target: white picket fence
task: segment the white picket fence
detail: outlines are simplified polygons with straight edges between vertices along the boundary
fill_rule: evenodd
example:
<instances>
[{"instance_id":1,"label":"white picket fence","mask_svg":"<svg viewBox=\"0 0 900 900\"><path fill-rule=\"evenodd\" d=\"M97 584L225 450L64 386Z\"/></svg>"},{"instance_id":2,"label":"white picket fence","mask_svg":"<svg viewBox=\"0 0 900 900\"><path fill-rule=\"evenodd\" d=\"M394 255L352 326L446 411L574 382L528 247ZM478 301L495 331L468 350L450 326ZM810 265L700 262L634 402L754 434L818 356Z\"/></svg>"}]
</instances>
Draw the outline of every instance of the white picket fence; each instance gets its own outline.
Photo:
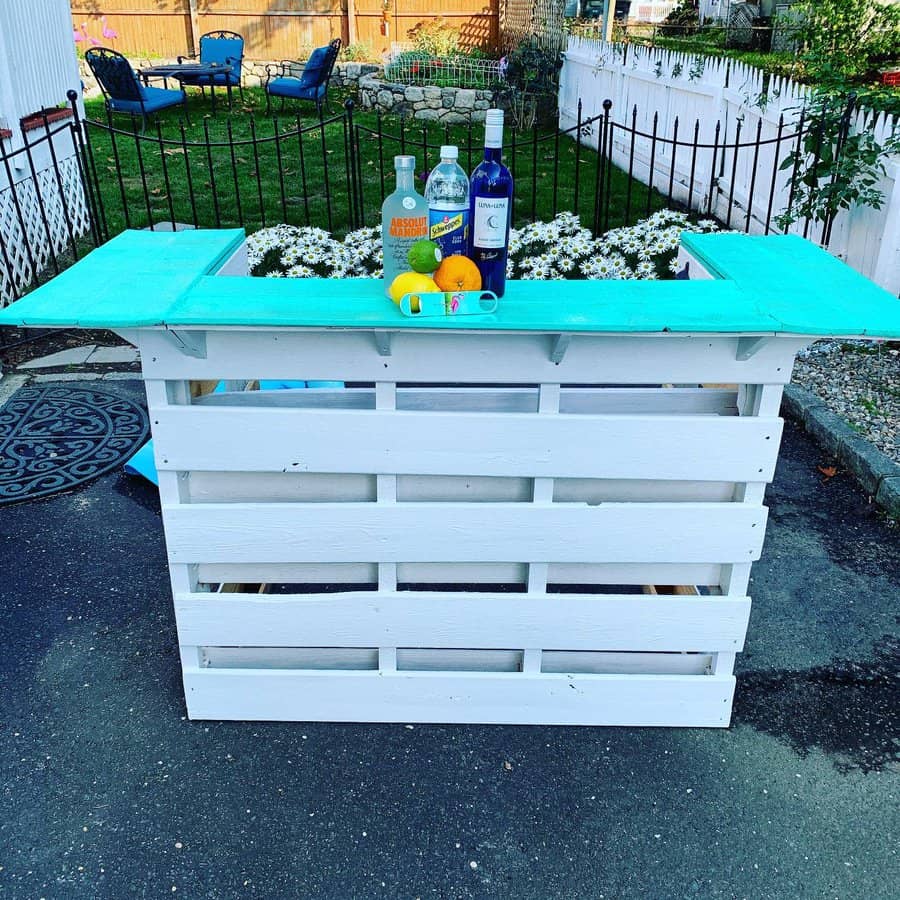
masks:
<instances>
[{"instance_id":1,"label":"white picket fence","mask_svg":"<svg viewBox=\"0 0 900 900\"><path fill-rule=\"evenodd\" d=\"M560 129L576 126L580 99L582 121L603 114L603 100L612 100L611 119L626 127L613 129L612 162L645 184L651 182L667 194L671 182L673 199L752 233L777 230L773 220L787 205L791 172L779 170L779 165L796 145L796 130L808 88L784 78L771 78L766 85L762 71L733 60L705 58L677 52L570 37L559 82ZM900 157L888 158L879 186L885 200L880 210L860 206L839 214L833 223L828 250L892 293L900 294ZM898 124L892 117L859 111L851 128L869 129L881 144ZM822 223L810 223L806 237L822 244ZM597 148L600 130L593 126L581 139ZM806 226L802 220L791 227L792 232L802 234ZM673 150L676 121L678 146ZM657 140L653 149L654 121Z\"/></svg>"}]
</instances>

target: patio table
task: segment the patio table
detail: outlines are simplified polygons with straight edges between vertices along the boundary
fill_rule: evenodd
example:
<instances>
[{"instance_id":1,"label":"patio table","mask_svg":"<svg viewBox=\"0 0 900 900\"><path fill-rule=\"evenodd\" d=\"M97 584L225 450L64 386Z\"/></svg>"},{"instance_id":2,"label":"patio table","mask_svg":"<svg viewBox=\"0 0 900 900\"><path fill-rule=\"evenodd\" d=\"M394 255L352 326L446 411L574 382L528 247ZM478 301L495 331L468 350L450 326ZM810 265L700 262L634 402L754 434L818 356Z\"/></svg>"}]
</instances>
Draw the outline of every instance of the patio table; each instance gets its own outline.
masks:
<instances>
[{"instance_id":1,"label":"patio table","mask_svg":"<svg viewBox=\"0 0 900 900\"><path fill-rule=\"evenodd\" d=\"M227 64L187 62L176 64L166 64L148 67L139 70L139 75L146 85L151 78L163 78L167 86L168 78L174 78L180 81L181 76L187 75L204 76L227 75L231 73L233 67ZM212 108L214 116L216 111L216 99L214 85L211 79L210 86L212 98ZM230 99L230 86L229 89L229 101Z\"/></svg>"},{"instance_id":2,"label":"patio table","mask_svg":"<svg viewBox=\"0 0 900 900\"><path fill-rule=\"evenodd\" d=\"M733 665L748 632L750 564L760 558L766 523L765 486L773 477L781 434L780 401L796 352L818 337L900 337L900 302L818 248L798 238L684 234L681 253L697 281L511 282L495 314L408 318L384 297L377 280L249 279L242 231L123 233L0 314L3 324L114 329L140 348L154 441L188 715L194 719L236 719L698 726L727 727L735 688ZM344 380L344 390L241 390L253 380ZM224 380L231 390L195 398L191 383Z\"/></svg>"}]
</instances>

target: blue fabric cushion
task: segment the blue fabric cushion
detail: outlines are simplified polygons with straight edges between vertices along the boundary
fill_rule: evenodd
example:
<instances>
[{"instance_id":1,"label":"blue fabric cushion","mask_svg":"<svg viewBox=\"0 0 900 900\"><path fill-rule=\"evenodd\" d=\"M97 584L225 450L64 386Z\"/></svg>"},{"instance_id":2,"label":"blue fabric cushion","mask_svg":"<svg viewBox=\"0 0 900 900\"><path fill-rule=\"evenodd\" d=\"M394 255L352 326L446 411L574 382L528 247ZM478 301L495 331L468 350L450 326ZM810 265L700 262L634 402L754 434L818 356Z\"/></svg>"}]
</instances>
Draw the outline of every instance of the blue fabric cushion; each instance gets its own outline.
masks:
<instances>
[{"instance_id":1,"label":"blue fabric cushion","mask_svg":"<svg viewBox=\"0 0 900 900\"><path fill-rule=\"evenodd\" d=\"M286 77L273 79L267 86L268 93L274 96L313 100L324 98L325 94L325 85L304 85L301 79Z\"/></svg>"},{"instance_id":2,"label":"blue fabric cushion","mask_svg":"<svg viewBox=\"0 0 900 900\"><path fill-rule=\"evenodd\" d=\"M231 64L238 66L242 60L243 52L243 41L232 38L201 38L200 55L200 62L205 64L214 63L222 65Z\"/></svg>"},{"instance_id":3,"label":"blue fabric cushion","mask_svg":"<svg viewBox=\"0 0 900 900\"><path fill-rule=\"evenodd\" d=\"M185 100L184 90L176 90L141 86L141 92L144 98L143 105L143 112L149 113L181 103ZM138 114L142 112L141 102L134 100L122 100L110 99L109 103L111 110Z\"/></svg>"},{"instance_id":4,"label":"blue fabric cushion","mask_svg":"<svg viewBox=\"0 0 900 900\"><path fill-rule=\"evenodd\" d=\"M186 84L194 86L225 85L236 86L240 84L240 76L235 68L231 73L218 73L211 75L203 75L187 74L181 75L179 79L182 84Z\"/></svg>"},{"instance_id":5,"label":"blue fabric cushion","mask_svg":"<svg viewBox=\"0 0 900 900\"><path fill-rule=\"evenodd\" d=\"M304 86L316 86L323 80L329 51L328 47L315 48L305 66L300 79Z\"/></svg>"}]
</instances>

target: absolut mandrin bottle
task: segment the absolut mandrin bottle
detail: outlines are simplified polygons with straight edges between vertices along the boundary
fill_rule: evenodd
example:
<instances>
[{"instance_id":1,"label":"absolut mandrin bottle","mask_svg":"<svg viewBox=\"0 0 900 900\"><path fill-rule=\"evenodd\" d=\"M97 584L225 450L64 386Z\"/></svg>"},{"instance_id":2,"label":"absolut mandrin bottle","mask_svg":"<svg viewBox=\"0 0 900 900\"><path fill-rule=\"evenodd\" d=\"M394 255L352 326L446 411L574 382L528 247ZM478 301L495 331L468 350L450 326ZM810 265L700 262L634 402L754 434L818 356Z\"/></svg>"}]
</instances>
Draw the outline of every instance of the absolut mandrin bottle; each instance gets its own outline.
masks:
<instances>
[{"instance_id":1,"label":"absolut mandrin bottle","mask_svg":"<svg viewBox=\"0 0 900 900\"><path fill-rule=\"evenodd\" d=\"M499 297L504 294L513 196L513 180L509 170L501 163L504 111L497 109L486 110L484 160L477 166L471 176L470 199L471 238L469 255L481 272L483 289L492 291Z\"/></svg>"},{"instance_id":2,"label":"absolut mandrin bottle","mask_svg":"<svg viewBox=\"0 0 900 900\"><path fill-rule=\"evenodd\" d=\"M391 283L397 275L409 271L408 250L418 240L428 236L428 206L423 196L417 193L414 186L415 157L410 155L399 155L394 157L397 187L385 200L382 207L382 232L384 289L388 297Z\"/></svg>"}]
</instances>

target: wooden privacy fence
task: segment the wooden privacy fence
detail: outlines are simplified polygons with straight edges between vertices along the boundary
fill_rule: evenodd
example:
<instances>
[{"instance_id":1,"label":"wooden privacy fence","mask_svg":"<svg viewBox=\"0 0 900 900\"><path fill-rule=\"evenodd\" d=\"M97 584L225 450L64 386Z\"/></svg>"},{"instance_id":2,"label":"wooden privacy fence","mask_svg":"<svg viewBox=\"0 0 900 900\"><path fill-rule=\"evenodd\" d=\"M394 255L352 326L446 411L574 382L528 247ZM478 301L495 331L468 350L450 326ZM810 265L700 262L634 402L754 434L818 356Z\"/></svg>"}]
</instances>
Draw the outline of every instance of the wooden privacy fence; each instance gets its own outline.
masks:
<instances>
[{"instance_id":1,"label":"wooden privacy fence","mask_svg":"<svg viewBox=\"0 0 900 900\"><path fill-rule=\"evenodd\" d=\"M392 42L409 40L409 30L436 17L436 5L425 0L331 0L71 0L75 28L86 22L88 35L126 54L166 57L189 53L197 45L200 34L221 29L233 30L245 36L245 55L252 59L296 58L338 36L347 44L365 43L377 54L388 50ZM495 47L498 42L499 0L444 0L439 11L449 25L459 30L462 46ZM117 32L117 37L109 40L102 35L104 27Z\"/></svg>"},{"instance_id":2,"label":"wooden privacy fence","mask_svg":"<svg viewBox=\"0 0 900 900\"><path fill-rule=\"evenodd\" d=\"M749 233L769 233L794 194L794 171L780 168L786 157L798 146L798 134L805 130L801 116L808 89L792 80L765 76L762 71L732 60L705 58L670 51L570 37L560 78L559 106L561 131L603 113L604 100L612 100L612 120L607 130L578 131L583 142L595 148L605 134L611 163L624 169L637 181L652 185L677 202ZM860 205L839 213L832 222L797 221L788 229L827 247L849 265L893 293L900 293L900 158L888 158L879 185L885 201L880 210ZM857 109L849 122L851 131L869 130L882 145L897 124L890 116Z\"/></svg>"}]
</instances>

